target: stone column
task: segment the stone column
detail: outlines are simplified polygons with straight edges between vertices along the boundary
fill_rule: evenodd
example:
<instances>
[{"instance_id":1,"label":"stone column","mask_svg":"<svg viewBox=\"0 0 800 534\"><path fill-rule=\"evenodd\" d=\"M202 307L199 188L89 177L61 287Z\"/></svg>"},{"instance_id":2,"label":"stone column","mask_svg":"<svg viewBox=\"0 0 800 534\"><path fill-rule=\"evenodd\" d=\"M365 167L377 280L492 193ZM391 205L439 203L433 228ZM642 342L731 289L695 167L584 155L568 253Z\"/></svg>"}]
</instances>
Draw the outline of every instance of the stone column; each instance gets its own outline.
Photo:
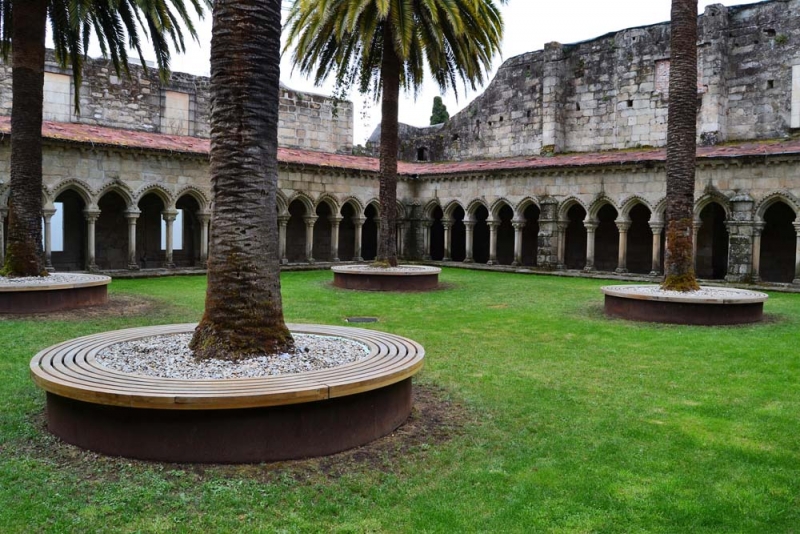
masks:
<instances>
[{"instance_id":1,"label":"stone column","mask_svg":"<svg viewBox=\"0 0 800 534\"><path fill-rule=\"evenodd\" d=\"M279 231L279 259L281 264L287 264L288 260L286 256L287 242L287 227L289 216L287 215L282 215L278 217Z\"/></svg>"},{"instance_id":2,"label":"stone column","mask_svg":"<svg viewBox=\"0 0 800 534\"><path fill-rule=\"evenodd\" d=\"M353 260L358 262L363 261L362 252L362 234L363 226L366 220L366 217L355 217L353 221L355 229L355 239L354 256Z\"/></svg>"},{"instance_id":3,"label":"stone column","mask_svg":"<svg viewBox=\"0 0 800 534\"><path fill-rule=\"evenodd\" d=\"M558 264L559 234L557 216L558 201L552 197L548 196L541 200L540 207L540 214L538 222L539 226L539 231L536 237L537 241L537 254L536 263L537 267L545 269L556 269Z\"/></svg>"},{"instance_id":4,"label":"stone column","mask_svg":"<svg viewBox=\"0 0 800 534\"><path fill-rule=\"evenodd\" d=\"M697 257L698 241L698 237L699 231L702 225L702 221L696 218L693 222L692 250L692 254L693 268L696 275L697 269ZM666 244L669 246L669 243Z\"/></svg>"},{"instance_id":5,"label":"stone column","mask_svg":"<svg viewBox=\"0 0 800 534\"><path fill-rule=\"evenodd\" d=\"M340 224L343 219L343 216L331 216L329 220L331 224L331 261L336 262L340 261L338 252L339 248L339 230Z\"/></svg>"},{"instance_id":6,"label":"stone column","mask_svg":"<svg viewBox=\"0 0 800 534\"><path fill-rule=\"evenodd\" d=\"M314 225L318 217L316 216L304 216L303 218L305 222L306 232L306 247L305 254L307 263L315 263L315 260L313 256L313 251L314 245L313 241Z\"/></svg>"},{"instance_id":7,"label":"stone column","mask_svg":"<svg viewBox=\"0 0 800 534\"><path fill-rule=\"evenodd\" d=\"M795 229L797 238L796 245L796 262L795 277L792 283L795 284L800 284L800 223L796 222L793 225Z\"/></svg>"},{"instance_id":8,"label":"stone column","mask_svg":"<svg viewBox=\"0 0 800 534\"><path fill-rule=\"evenodd\" d=\"M397 226L397 240L398 258L404 258L405 254L405 242L407 223L405 222L400 222Z\"/></svg>"},{"instance_id":9,"label":"stone column","mask_svg":"<svg viewBox=\"0 0 800 534\"><path fill-rule=\"evenodd\" d=\"M515 237L514 240L514 258L511 266L518 266L522 264L521 253L522 255L522 233L525 226L525 222L521 221L512 222Z\"/></svg>"},{"instance_id":10,"label":"stone column","mask_svg":"<svg viewBox=\"0 0 800 534\"><path fill-rule=\"evenodd\" d=\"M587 232L587 240L586 263L583 271L594 271L595 253L595 231L597 227L597 223L588 221L583 222Z\"/></svg>"},{"instance_id":11,"label":"stone column","mask_svg":"<svg viewBox=\"0 0 800 534\"><path fill-rule=\"evenodd\" d=\"M444 229L444 252L443 261L451 261L451 235L452 221L444 221L442 222Z\"/></svg>"},{"instance_id":12,"label":"stone column","mask_svg":"<svg viewBox=\"0 0 800 534\"><path fill-rule=\"evenodd\" d=\"M86 266L86 270L91 272L99 270L96 264L95 230L96 222L100 215L100 209L85 209L84 214L87 225L87 233Z\"/></svg>"},{"instance_id":13,"label":"stone column","mask_svg":"<svg viewBox=\"0 0 800 534\"><path fill-rule=\"evenodd\" d=\"M650 227L653 235L652 252L652 263L650 275L653 276L658 276L661 272L661 235L664 227L663 223L650 222Z\"/></svg>"},{"instance_id":14,"label":"stone column","mask_svg":"<svg viewBox=\"0 0 800 534\"><path fill-rule=\"evenodd\" d=\"M211 217L211 213L198 213L198 217L200 224L200 260L201 266L205 267L207 266L209 247L209 238L210 234L209 229Z\"/></svg>"},{"instance_id":15,"label":"stone column","mask_svg":"<svg viewBox=\"0 0 800 534\"><path fill-rule=\"evenodd\" d=\"M761 243L762 233L765 227L765 223L754 223L753 228L752 257L751 261L752 265L752 282L758 282L761 280L760 275L760 263Z\"/></svg>"},{"instance_id":16,"label":"stone column","mask_svg":"<svg viewBox=\"0 0 800 534\"><path fill-rule=\"evenodd\" d=\"M128 255L127 268L130 270L139 270L136 254L136 233L137 221L141 213L139 209L133 209L125 210L124 214L128 225Z\"/></svg>"},{"instance_id":17,"label":"stone column","mask_svg":"<svg viewBox=\"0 0 800 534\"><path fill-rule=\"evenodd\" d=\"M490 230L490 241L489 260L486 265L493 265L497 264L497 259L496 255L497 247L497 234L499 223L494 221L490 222L487 222Z\"/></svg>"},{"instance_id":18,"label":"stone column","mask_svg":"<svg viewBox=\"0 0 800 534\"><path fill-rule=\"evenodd\" d=\"M52 236L51 221L52 217L57 211L53 208L43 210L44 225L43 229L44 237L45 268L49 272L53 272L54 270L52 263Z\"/></svg>"},{"instance_id":19,"label":"stone column","mask_svg":"<svg viewBox=\"0 0 800 534\"><path fill-rule=\"evenodd\" d=\"M632 222L622 221L620 222L616 222L619 234L618 257L618 266L615 272L620 273L628 273L627 264L628 232Z\"/></svg>"},{"instance_id":20,"label":"stone column","mask_svg":"<svg viewBox=\"0 0 800 534\"><path fill-rule=\"evenodd\" d=\"M0 208L0 265L5 265L5 248L6 248L4 232L4 222L7 215L7 208Z\"/></svg>"},{"instance_id":21,"label":"stone column","mask_svg":"<svg viewBox=\"0 0 800 534\"><path fill-rule=\"evenodd\" d=\"M431 261L431 250L430 252L431 243L432 221L428 220L422 220L423 232L423 260L427 261Z\"/></svg>"},{"instance_id":22,"label":"stone column","mask_svg":"<svg viewBox=\"0 0 800 534\"><path fill-rule=\"evenodd\" d=\"M166 241L165 262L165 268L176 268L173 259L173 224L177 216L177 212L166 210L162 213L162 217L165 222L166 234L165 243Z\"/></svg>"},{"instance_id":23,"label":"stone column","mask_svg":"<svg viewBox=\"0 0 800 534\"><path fill-rule=\"evenodd\" d=\"M474 261L473 256L473 244L474 228L475 222L471 220L464 218L465 232L465 237L466 241L465 246L465 256L464 263L471 263Z\"/></svg>"},{"instance_id":24,"label":"stone column","mask_svg":"<svg viewBox=\"0 0 800 534\"><path fill-rule=\"evenodd\" d=\"M739 191L730 199L731 205L731 212L726 224L729 240L727 270L725 280L729 282L744 282L752 280L754 274L753 269L753 216L755 203L753 198L745 191Z\"/></svg>"},{"instance_id":25,"label":"stone column","mask_svg":"<svg viewBox=\"0 0 800 534\"><path fill-rule=\"evenodd\" d=\"M558 239L557 262L556 269L562 270L566 268L565 261L565 253L566 233L569 223L567 222L560 221L557 223L558 235Z\"/></svg>"}]
</instances>

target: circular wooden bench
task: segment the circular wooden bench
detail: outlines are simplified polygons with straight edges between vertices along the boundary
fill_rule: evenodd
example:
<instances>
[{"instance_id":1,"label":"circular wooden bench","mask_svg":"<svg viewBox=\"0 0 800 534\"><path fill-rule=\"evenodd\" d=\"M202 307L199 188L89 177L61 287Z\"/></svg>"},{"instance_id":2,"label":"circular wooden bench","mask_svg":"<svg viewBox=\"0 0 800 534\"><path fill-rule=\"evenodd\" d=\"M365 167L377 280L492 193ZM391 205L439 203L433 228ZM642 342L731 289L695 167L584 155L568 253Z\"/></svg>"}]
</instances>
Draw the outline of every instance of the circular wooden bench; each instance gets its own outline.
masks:
<instances>
[{"instance_id":1,"label":"circular wooden bench","mask_svg":"<svg viewBox=\"0 0 800 534\"><path fill-rule=\"evenodd\" d=\"M25 284L15 283L0 283L0 313L24 314L29 313L43 313L106 304L108 302L107 287L111 281L111 277L100 275L77 273L58 273L59 282L45 283L47 279L40 283Z\"/></svg>"},{"instance_id":2,"label":"circular wooden bench","mask_svg":"<svg viewBox=\"0 0 800 534\"><path fill-rule=\"evenodd\" d=\"M402 265L392 268L377 268L367 265L356 264L358 265L338 265L331 268L334 275L333 286L345 289L375 291L426 291L436 289L438 285L438 279L441 269L437 267L416 265Z\"/></svg>"},{"instance_id":3,"label":"circular wooden bench","mask_svg":"<svg viewBox=\"0 0 800 534\"><path fill-rule=\"evenodd\" d=\"M424 350L418 343L395 335L363 329L314 325L288 325L293 332L344 337L367 345L370 354L363 360L324 370L259 378L191 380L161 378L124 373L99 365L94 356L110 344L153 336L191 332L196 324L183 324L138 328L102 333L68 341L40 351L31 361L32 380L47 393L48 428L65 441L100 453L160 461L228 463L272 461L328 454L354 447L390 433L408 417L411 409L411 378L423 365Z\"/></svg>"}]
</instances>

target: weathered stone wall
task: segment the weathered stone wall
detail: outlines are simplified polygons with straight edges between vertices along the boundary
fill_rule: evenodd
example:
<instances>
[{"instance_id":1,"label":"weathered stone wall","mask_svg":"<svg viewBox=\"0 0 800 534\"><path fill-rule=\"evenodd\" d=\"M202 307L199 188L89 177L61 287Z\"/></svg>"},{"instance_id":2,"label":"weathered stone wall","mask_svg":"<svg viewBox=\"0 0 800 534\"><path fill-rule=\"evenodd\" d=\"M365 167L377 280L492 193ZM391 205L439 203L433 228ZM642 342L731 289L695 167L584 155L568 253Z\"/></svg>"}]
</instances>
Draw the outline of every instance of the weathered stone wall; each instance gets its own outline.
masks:
<instances>
[{"instance_id":1,"label":"weathered stone wall","mask_svg":"<svg viewBox=\"0 0 800 534\"><path fill-rule=\"evenodd\" d=\"M130 79L125 75L117 76L111 62L103 59L90 59L85 65L80 95L80 115L72 109L70 121L90 125L97 125L175 135L181 134L209 138L210 89L208 77L173 72L166 83L161 83L156 69L131 64ZM353 144L353 106L351 102L336 100L330 97L297 91L281 86L279 121L279 142L280 146L339 153L351 153ZM188 124L173 125L163 117L167 91L188 94ZM10 115L12 102L11 79L11 66L0 63L0 114ZM45 71L72 76L70 71L59 68L52 54L49 53Z\"/></svg>"},{"instance_id":2,"label":"weathered stone wall","mask_svg":"<svg viewBox=\"0 0 800 534\"><path fill-rule=\"evenodd\" d=\"M430 161L491 158L559 152L589 152L666 144L669 58L669 24L629 29L573 45L547 44L544 50L520 55L505 62L484 92L440 129L410 129L401 142L401 158L415 162L420 148L427 148ZM700 18L698 82L698 144L714 144L722 141L777 138L792 134L793 66L800 64L800 0L774 0L730 8L712 4ZM800 94L795 96L796 126L800 126ZM795 79L795 93L800 93L800 70Z\"/></svg>"}]
</instances>

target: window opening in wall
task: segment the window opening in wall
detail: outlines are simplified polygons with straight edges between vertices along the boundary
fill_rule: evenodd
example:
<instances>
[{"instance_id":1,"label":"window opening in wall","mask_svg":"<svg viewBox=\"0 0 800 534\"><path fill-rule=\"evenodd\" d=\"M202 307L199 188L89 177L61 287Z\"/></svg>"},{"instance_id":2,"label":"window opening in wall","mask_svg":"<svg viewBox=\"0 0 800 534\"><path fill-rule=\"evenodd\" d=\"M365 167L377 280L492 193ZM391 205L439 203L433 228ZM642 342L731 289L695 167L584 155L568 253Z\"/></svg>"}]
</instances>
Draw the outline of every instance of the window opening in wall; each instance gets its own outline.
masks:
<instances>
[{"instance_id":1,"label":"window opening in wall","mask_svg":"<svg viewBox=\"0 0 800 534\"><path fill-rule=\"evenodd\" d=\"M489 127L492 127L493 126L493 122L491 121L489 121L488 124Z\"/></svg>"},{"instance_id":2,"label":"window opening in wall","mask_svg":"<svg viewBox=\"0 0 800 534\"><path fill-rule=\"evenodd\" d=\"M776 30L771 28L766 28L768 29L764 29L763 32L766 36L771 37L775 37L776 35Z\"/></svg>"},{"instance_id":3,"label":"window opening in wall","mask_svg":"<svg viewBox=\"0 0 800 534\"><path fill-rule=\"evenodd\" d=\"M579 111L581 110L580 103L576 103L576 110ZM529 113L530 115L530 112Z\"/></svg>"},{"instance_id":4,"label":"window opening in wall","mask_svg":"<svg viewBox=\"0 0 800 534\"><path fill-rule=\"evenodd\" d=\"M634 101L632 100L628 100L627 102L627 106L628 108L632 108L634 104Z\"/></svg>"},{"instance_id":5,"label":"window opening in wall","mask_svg":"<svg viewBox=\"0 0 800 534\"><path fill-rule=\"evenodd\" d=\"M424 147L420 147L417 151L417 161L428 161L428 148Z\"/></svg>"},{"instance_id":6,"label":"window opening in wall","mask_svg":"<svg viewBox=\"0 0 800 534\"><path fill-rule=\"evenodd\" d=\"M457 134L453 134L452 137L452 141L458 141L459 139L459 135Z\"/></svg>"},{"instance_id":7,"label":"window opening in wall","mask_svg":"<svg viewBox=\"0 0 800 534\"><path fill-rule=\"evenodd\" d=\"M527 113L527 118L530 118L532 113L531 114L531 110L528 110Z\"/></svg>"},{"instance_id":8,"label":"window opening in wall","mask_svg":"<svg viewBox=\"0 0 800 534\"><path fill-rule=\"evenodd\" d=\"M767 89L773 89L774 87L774 80L767 80Z\"/></svg>"},{"instance_id":9,"label":"window opening in wall","mask_svg":"<svg viewBox=\"0 0 800 534\"><path fill-rule=\"evenodd\" d=\"M503 122L504 119L502 115L501 117L500 115L499 122Z\"/></svg>"},{"instance_id":10,"label":"window opening in wall","mask_svg":"<svg viewBox=\"0 0 800 534\"><path fill-rule=\"evenodd\" d=\"M63 215L64 211L62 202L54 202L55 212L52 216L50 221L51 227L51 252L64 252L64 234ZM42 236L42 246L45 247L44 236Z\"/></svg>"},{"instance_id":11,"label":"window opening in wall","mask_svg":"<svg viewBox=\"0 0 800 534\"><path fill-rule=\"evenodd\" d=\"M177 209L177 215L172 225L173 245L173 251L183 249L183 221L184 209ZM162 251L166 250L166 222L161 218L161 249Z\"/></svg>"}]
</instances>

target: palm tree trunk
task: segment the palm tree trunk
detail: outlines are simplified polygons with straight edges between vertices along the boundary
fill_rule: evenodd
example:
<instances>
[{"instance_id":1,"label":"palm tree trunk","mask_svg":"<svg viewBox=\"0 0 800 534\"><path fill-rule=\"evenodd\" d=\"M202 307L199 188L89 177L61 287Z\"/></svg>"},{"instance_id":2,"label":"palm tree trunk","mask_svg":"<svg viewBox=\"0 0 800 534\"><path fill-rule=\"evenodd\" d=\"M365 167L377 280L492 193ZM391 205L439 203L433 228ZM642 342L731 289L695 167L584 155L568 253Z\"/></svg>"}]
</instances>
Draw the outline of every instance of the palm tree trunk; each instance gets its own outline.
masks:
<instances>
[{"instance_id":1,"label":"palm tree trunk","mask_svg":"<svg viewBox=\"0 0 800 534\"><path fill-rule=\"evenodd\" d=\"M8 239L6 262L3 271L10 276L46 276L42 254L42 121L45 45L45 32L47 16L47 0L13 0L12 50L12 93L13 103L11 121L10 197Z\"/></svg>"},{"instance_id":2,"label":"palm tree trunk","mask_svg":"<svg viewBox=\"0 0 800 534\"><path fill-rule=\"evenodd\" d=\"M278 173L277 162L277 142L281 0L216 0L214 4L211 55L211 87L212 97L210 167L214 198L205 313L190 344L196 357L235 360L258 354L270 354L293 349L293 340L284 322L281 302L276 194Z\"/></svg>"},{"instance_id":3,"label":"palm tree trunk","mask_svg":"<svg viewBox=\"0 0 800 534\"><path fill-rule=\"evenodd\" d=\"M383 55L381 67L381 77L383 85L380 151L380 175L379 194L381 223L377 262L384 263L394 267L398 265L395 241L397 183L398 125L398 110L401 63L394 50L391 23L387 19L383 29Z\"/></svg>"},{"instance_id":4,"label":"palm tree trunk","mask_svg":"<svg viewBox=\"0 0 800 534\"><path fill-rule=\"evenodd\" d=\"M667 203L666 207L667 229L667 247L665 257L665 278L662 288L689 292L698 289L693 267L692 236L696 158L697 72L697 0L673 0L671 16L671 58L669 90L667 154Z\"/></svg>"}]
</instances>

